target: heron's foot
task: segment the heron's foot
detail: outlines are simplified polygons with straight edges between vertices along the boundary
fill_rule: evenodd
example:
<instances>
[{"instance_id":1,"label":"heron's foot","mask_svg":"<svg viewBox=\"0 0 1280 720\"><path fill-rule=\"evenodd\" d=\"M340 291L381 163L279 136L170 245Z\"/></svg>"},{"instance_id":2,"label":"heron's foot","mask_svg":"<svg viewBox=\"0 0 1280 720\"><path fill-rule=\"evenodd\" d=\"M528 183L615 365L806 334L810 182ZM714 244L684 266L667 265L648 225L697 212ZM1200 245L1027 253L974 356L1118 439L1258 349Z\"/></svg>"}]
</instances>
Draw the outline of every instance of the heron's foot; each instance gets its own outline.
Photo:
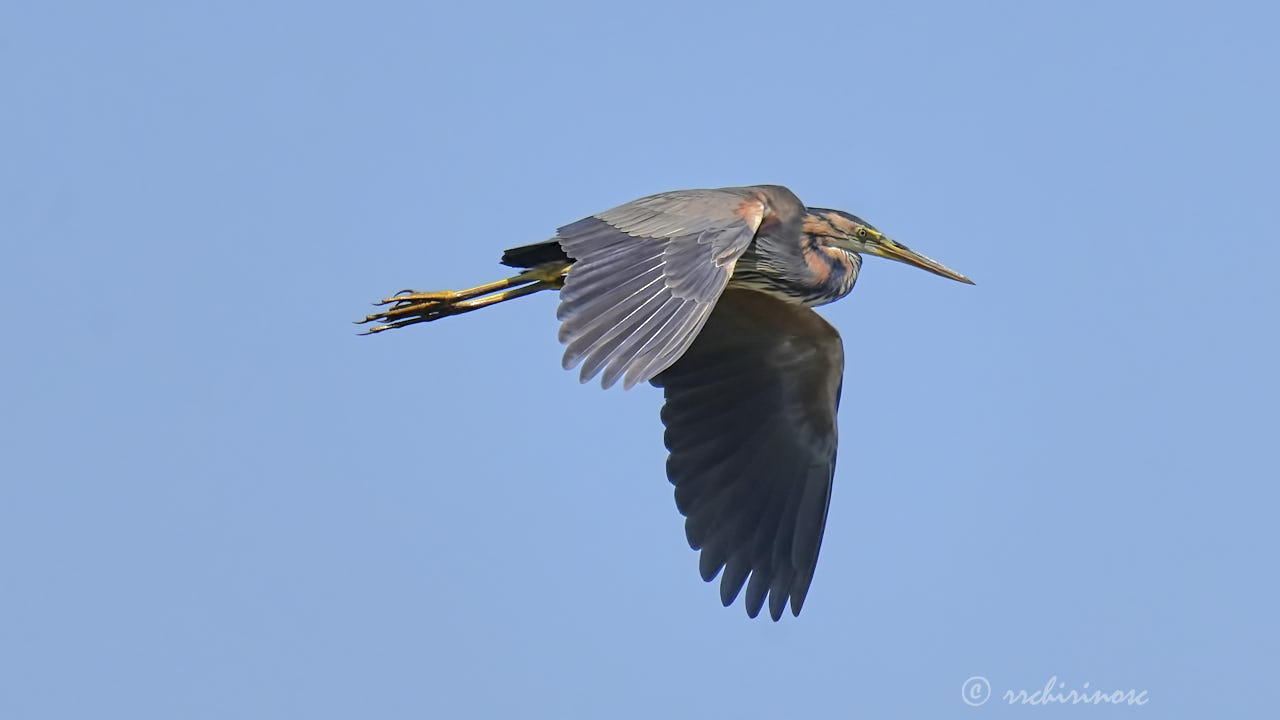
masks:
<instances>
[{"instance_id":1,"label":"heron's foot","mask_svg":"<svg viewBox=\"0 0 1280 720\"><path fill-rule=\"evenodd\" d=\"M371 334L472 311L498 303L544 290L561 288L570 265L569 261L555 261L532 268L512 277L460 291L420 292L405 290L373 304L379 307L391 306L386 309L367 316L356 324L381 323L360 334Z\"/></svg>"},{"instance_id":2,"label":"heron's foot","mask_svg":"<svg viewBox=\"0 0 1280 720\"><path fill-rule=\"evenodd\" d=\"M391 306L387 309L367 316L356 324L381 323L361 333L367 335L423 322L429 322L444 317L464 312L474 308L459 307L458 293L453 291L429 292L418 292L406 290L376 302L375 306Z\"/></svg>"}]
</instances>

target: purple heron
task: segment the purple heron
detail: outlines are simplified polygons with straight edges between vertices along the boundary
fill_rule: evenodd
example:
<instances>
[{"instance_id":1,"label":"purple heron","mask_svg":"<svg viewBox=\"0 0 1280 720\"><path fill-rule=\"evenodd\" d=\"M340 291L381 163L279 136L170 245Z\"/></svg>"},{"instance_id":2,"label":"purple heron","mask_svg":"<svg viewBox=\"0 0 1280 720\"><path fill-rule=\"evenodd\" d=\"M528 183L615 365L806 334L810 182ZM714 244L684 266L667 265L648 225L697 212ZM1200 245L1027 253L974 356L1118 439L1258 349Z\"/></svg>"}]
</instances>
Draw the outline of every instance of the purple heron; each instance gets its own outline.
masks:
<instances>
[{"instance_id":1,"label":"purple heron","mask_svg":"<svg viewBox=\"0 0 1280 720\"><path fill-rule=\"evenodd\" d=\"M778 621L788 603L798 616L814 575L830 499L837 451L837 414L845 360L840 334L811 308L843 298L855 286L864 253L896 260L963 283L971 280L891 239L861 219L843 211L806 207L788 188L772 185L745 187L672 191L641 198L560 228L552 240L506 250L500 262L522 271L506 279L462 291L403 292L375 304L387 308L364 319L374 333L456 315L545 290L559 290L559 340L565 344L564 368L579 366L583 383L600 374L605 389L621 380L626 389L647 381L663 389L667 471L692 549L700 550L700 574L708 582L721 574L720 597L726 607L746 588L745 607L756 618L767 598L771 618Z\"/></svg>"}]
</instances>

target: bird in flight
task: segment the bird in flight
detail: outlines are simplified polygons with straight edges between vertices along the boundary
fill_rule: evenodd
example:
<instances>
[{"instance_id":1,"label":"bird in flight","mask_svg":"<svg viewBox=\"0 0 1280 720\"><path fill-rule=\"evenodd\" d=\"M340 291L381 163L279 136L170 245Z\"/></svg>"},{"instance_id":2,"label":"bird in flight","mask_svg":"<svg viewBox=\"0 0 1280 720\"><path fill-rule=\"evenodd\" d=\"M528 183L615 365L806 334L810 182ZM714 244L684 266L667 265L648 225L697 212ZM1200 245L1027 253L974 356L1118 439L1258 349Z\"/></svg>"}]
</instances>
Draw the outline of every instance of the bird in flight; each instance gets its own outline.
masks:
<instances>
[{"instance_id":1,"label":"bird in flight","mask_svg":"<svg viewBox=\"0 0 1280 720\"><path fill-rule=\"evenodd\" d=\"M719 574L721 602L729 607L745 587L745 611L756 618L767 600L770 616L777 622L789 602L793 616L799 614L813 578L828 511L837 454L837 411L842 385L844 356L840 333L811 308L844 298L853 288L865 253L891 259L967 284L970 279L894 241L858 217L839 210L806 207L788 188L775 185L671 191L641 198L562 227L549 241L506 250L500 262L521 271L512 277L461 291L403 292L375 304L385 309L357 322L374 323L371 334L464 313L548 289L561 292L557 316L565 370L579 365L582 383L599 375L605 389L620 381L626 389L646 381L663 389L667 471L692 549L700 550L700 574L709 583Z\"/></svg>"}]
</instances>

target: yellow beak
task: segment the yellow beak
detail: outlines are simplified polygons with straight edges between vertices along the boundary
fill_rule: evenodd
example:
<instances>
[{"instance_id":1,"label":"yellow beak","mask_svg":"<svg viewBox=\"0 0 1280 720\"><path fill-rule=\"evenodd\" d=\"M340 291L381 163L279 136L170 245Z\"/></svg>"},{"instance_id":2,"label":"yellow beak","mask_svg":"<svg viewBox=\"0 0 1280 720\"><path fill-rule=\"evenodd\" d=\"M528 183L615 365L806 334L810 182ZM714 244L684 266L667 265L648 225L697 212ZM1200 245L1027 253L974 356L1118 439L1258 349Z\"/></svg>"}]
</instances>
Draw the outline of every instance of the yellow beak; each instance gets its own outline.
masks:
<instances>
[{"instance_id":1,"label":"yellow beak","mask_svg":"<svg viewBox=\"0 0 1280 720\"><path fill-rule=\"evenodd\" d=\"M865 251L885 258L898 261L962 283L973 285L973 281L961 274L948 268L940 263L914 251L879 233L870 239L865 245Z\"/></svg>"}]
</instances>

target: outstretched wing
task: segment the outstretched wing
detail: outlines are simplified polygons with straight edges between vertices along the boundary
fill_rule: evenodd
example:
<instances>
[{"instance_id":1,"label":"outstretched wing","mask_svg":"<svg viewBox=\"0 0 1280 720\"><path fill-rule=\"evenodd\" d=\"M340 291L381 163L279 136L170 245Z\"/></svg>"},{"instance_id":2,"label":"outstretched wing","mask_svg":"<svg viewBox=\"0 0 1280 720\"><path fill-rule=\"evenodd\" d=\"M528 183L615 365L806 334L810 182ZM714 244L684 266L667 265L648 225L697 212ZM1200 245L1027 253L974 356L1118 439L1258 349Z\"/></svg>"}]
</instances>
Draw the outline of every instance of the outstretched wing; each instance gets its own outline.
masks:
<instances>
[{"instance_id":1,"label":"outstretched wing","mask_svg":"<svg viewBox=\"0 0 1280 720\"><path fill-rule=\"evenodd\" d=\"M681 356L699 332L733 272L736 263L763 223L800 217L805 208L785 187L754 187L675 191L642 198L561 228L556 236L565 253L575 261L562 288L558 317L562 322L559 337L567 346L562 363L567 370L582 362L581 379L585 383L603 370L602 385L607 388L623 377L626 389L652 378Z\"/></svg>"},{"instance_id":2,"label":"outstretched wing","mask_svg":"<svg viewBox=\"0 0 1280 720\"><path fill-rule=\"evenodd\" d=\"M700 572L709 582L723 569L721 600L728 607L746 584L745 606L751 618L758 614L768 594L771 618L778 621L789 598L793 614L799 614L813 576L826 519L836 459L837 439L836 416L842 382L844 355L839 333L813 310L749 290L726 290L696 340L676 363L652 381L666 391L662 419L666 426L667 470L692 548L701 549Z\"/></svg>"}]
</instances>

